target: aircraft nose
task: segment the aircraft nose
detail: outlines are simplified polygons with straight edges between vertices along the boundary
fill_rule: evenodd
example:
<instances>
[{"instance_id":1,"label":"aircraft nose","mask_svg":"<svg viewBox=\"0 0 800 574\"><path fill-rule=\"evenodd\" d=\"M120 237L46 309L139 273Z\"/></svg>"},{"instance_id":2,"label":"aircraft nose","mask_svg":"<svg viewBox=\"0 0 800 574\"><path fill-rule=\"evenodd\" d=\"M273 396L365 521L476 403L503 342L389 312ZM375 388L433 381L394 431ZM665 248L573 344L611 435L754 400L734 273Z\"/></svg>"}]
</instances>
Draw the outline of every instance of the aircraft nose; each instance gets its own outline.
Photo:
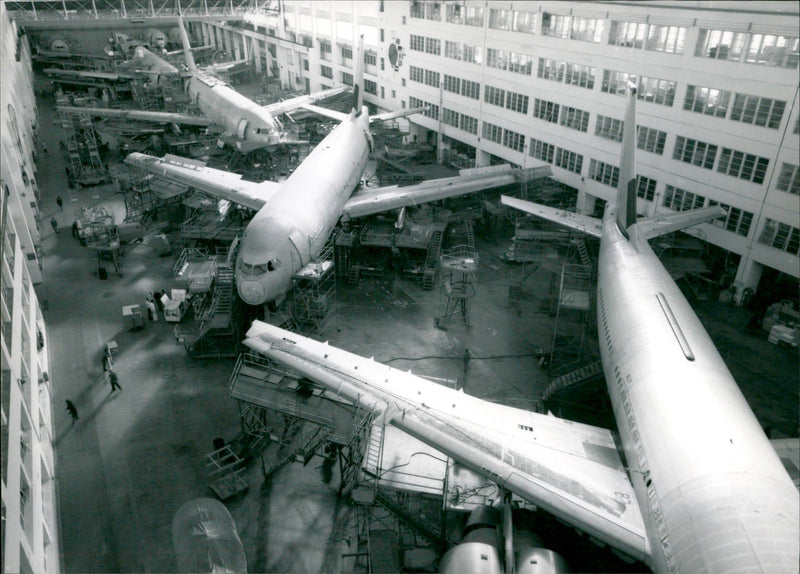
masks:
<instances>
[{"instance_id":1,"label":"aircraft nose","mask_svg":"<svg viewBox=\"0 0 800 574\"><path fill-rule=\"evenodd\" d=\"M240 297L248 304L253 305L259 305L265 303L265 292L263 286L260 282L251 280L242 280L238 282L238 289Z\"/></svg>"}]
</instances>

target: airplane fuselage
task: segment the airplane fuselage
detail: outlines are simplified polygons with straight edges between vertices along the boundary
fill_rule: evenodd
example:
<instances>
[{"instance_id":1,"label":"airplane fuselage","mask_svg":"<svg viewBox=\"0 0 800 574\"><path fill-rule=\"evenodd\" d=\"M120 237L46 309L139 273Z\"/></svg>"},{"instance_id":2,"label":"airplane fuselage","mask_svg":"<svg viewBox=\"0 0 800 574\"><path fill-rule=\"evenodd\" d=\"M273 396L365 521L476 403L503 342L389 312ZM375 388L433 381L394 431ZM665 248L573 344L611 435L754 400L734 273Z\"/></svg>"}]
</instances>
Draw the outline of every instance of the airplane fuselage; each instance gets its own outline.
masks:
<instances>
[{"instance_id":1,"label":"airplane fuselage","mask_svg":"<svg viewBox=\"0 0 800 574\"><path fill-rule=\"evenodd\" d=\"M368 113L365 108L361 114L345 120L323 139L283 184L281 188L253 218L247 227L241 241L236 266L237 291L245 302L256 305L280 299L290 287L291 276L312 259L319 255L341 215L344 205L358 184L365 168L371 144Z\"/></svg>"},{"instance_id":2,"label":"airplane fuselage","mask_svg":"<svg viewBox=\"0 0 800 574\"><path fill-rule=\"evenodd\" d=\"M225 129L226 133L255 146L275 145L280 143L282 127L278 119L262 107L220 80L201 71L194 71L188 81L187 90L192 102L196 104L205 116Z\"/></svg>"},{"instance_id":3,"label":"airplane fuselage","mask_svg":"<svg viewBox=\"0 0 800 574\"><path fill-rule=\"evenodd\" d=\"M644 516L653 556L653 569L659 572L796 572L798 568L798 493L708 334L681 292L645 241L638 252L620 232L612 213L604 218L598 269L598 335L605 374L634 489Z\"/></svg>"}]
</instances>

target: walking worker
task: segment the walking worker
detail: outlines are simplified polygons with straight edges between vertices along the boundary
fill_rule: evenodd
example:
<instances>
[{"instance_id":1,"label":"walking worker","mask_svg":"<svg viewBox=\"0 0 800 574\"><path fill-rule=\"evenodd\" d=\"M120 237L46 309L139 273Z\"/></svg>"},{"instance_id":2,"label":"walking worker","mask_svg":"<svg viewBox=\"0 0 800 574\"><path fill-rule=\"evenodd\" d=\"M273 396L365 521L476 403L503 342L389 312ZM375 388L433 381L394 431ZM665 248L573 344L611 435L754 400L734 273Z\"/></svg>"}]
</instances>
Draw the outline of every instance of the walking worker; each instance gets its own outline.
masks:
<instances>
[{"instance_id":1,"label":"walking worker","mask_svg":"<svg viewBox=\"0 0 800 574\"><path fill-rule=\"evenodd\" d=\"M77 409L73 402L69 400L66 400L66 409L70 416L71 416L73 425L79 418L78 414Z\"/></svg>"},{"instance_id":2,"label":"walking worker","mask_svg":"<svg viewBox=\"0 0 800 574\"><path fill-rule=\"evenodd\" d=\"M122 391L122 389L118 382L118 377L114 370L109 370L108 374L108 378L111 385L111 394L116 390Z\"/></svg>"},{"instance_id":3,"label":"walking worker","mask_svg":"<svg viewBox=\"0 0 800 574\"><path fill-rule=\"evenodd\" d=\"M72 234L73 238L79 238L79 226L77 221L73 221L73 223L71 229Z\"/></svg>"},{"instance_id":4,"label":"walking worker","mask_svg":"<svg viewBox=\"0 0 800 574\"><path fill-rule=\"evenodd\" d=\"M59 194L56 199L56 202L59 208L59 209L63 211L63 200L61 196Z\"/></svg>"},{"instance_id":5,"label":"walking worker","mask_svg":"<svg viewBox=\"0 0 800 574\"><path fill-rule=\"evenodd\" d=\"M107 346L103 352L101 360L101 364L104 372L112 370L113 364L110 352Z\"/></svg>"},{"instance_id":6,"label":"walking worker","mask_svg":"<svg viewBox=\"0 0 800 574\"><path fill-rule=\"evenodd\" d=\"M51 217L51 225L55 233L58 233L58 223L54 216L52 219Z\"/></svg>"}]
</instances>

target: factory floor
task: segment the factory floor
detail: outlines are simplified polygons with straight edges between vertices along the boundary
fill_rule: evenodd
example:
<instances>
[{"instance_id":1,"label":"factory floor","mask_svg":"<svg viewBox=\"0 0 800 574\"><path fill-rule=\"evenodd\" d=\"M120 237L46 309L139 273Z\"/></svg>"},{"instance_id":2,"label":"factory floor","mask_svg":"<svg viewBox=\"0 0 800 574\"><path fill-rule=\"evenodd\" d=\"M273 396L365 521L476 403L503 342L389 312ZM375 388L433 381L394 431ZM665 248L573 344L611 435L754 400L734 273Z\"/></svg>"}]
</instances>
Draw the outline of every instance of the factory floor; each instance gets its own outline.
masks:
<instances>
[{"instance_id":1,"label":"factory floor","mask_svg":"<svg viewBox=\"0 0 800 574\"><path fill-rule=\"evenodd\" d=\"M143 303L150 290L171 288L172 257L161 257L145 244L126 246L122 277L110 270L108 279L99 279L96 255L69 235L76 208L106 201L119 201L111 186L69 189L65 177L66 157L57 144L62 135L50 96L39 101L40 135L49 152L39 166L45 283L38 288L47 322L54 398L62 562L64 572L170 572L178 569L172 538L172 520L179 507L195 498L213 496L208 484L205 454L213 450L213 438L231 439L240 429L238 408L227 392L234 360L193 360L175 340L171 323L145 321L142 330L127 331L121 307ZM500 257L510 243L509 227L478 241L481 256L477 294L471 308L472 329L456 318L437 330L433 321L441 301L441 290L423 291L419 284L391 277L364 279L357 285L338 285L337 319L325 335L334 344L400 368L443 379L473 395L529 409L549 379L534 355L534 348L549 346L554 320L540 308L550 286L546 274L533 274L526 282L525 296L519 307L509 304L508 289L531 270L503 262ZM249 572L345 572L353 569L354 561L341 555L352 548L347 526L353 515L349 500L336 496L337 479L325 484L321 473L322 458L316 457L306 466L292 463L266 482L258 464L251 465L244 475L249 491L226 502L244 545ZM797 407L796 351L782 349L744 333L748 312L713 302L702 305L701 314L763 424L773 426L775 436L786 436L795 431ZM113 360L122 390L113 392L103 375L101 360L106 343L114 340L119 349ZM63 404L68 399L75 403L80 418L73 426ZM465 376L461 359L466 347L473 357ZM563 400L564 415L580 396ZM58 234L48 225L52 216L59 224ZM55 204L58 194L63 198L63 211Z\"/></svg>"}]
</instances>

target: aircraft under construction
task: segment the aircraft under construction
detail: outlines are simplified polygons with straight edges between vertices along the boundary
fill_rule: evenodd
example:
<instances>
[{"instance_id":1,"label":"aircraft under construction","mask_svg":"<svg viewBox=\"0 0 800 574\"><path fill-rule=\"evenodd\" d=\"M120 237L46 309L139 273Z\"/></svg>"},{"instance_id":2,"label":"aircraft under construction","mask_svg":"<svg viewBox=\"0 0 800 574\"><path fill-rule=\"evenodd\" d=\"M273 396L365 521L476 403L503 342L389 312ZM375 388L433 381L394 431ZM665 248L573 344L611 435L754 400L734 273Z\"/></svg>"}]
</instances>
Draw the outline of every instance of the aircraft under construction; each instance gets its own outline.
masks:
<instances>
[{"instance_id":1,"label":"aircraft under construction","mask_svg":"<svg viewBox=\"0 0 800 574\"><path fill-rule=\"evenodd\" d=\"M260 105L241 94L213 74L237 63L215 64L206 69L197 68L181 17L179 19L179 30L189 73L185 87L191 101L201 112L202 116L188 114L137 110L122 110L103 108L85 108L59 107L59 111L68 111L84 113L99 117L116 117L133 120L192 125L208 125L221 129L225 140L243 153L274 146L301 143L288 137L279 117L298 109L302 106L346 92L349 88L344 86L292 98L264 106ZM150 51L142 52L146 57L151 69L164 70L163 74L174 74L175 68ZM158 60L162 63L156 67L154 60Z\"/></svg>"},{"instance_id":2,"label":"aircraft under construction","mask_svg":"<svg viewBox=\"0 0 800 574\"><path fill-rule=\"evenodd\" d=\"M248 332L244 345L318 383L329 396L350 401L445 454L578 529L644 563L658 573L799 572L800 498L796 487L699 319L648 244L648 239L719 217L725 212L717 206L637 220L634 152L635 148L635 89L630 87L625 118L617 201L608 203L602 220L508 197L503 202L524 211L581 230L600 239L597 308L599 343L605 377L622 446L621 450L611 431L481 400L396 369L256 320Z\"/></svg>"},{"instance_id":3,"label":"aircraft under construction","mask_svg":"<svg viewBox=\"0 0 800 574\"><path fill-rule=\"evenodd\" d=\"M251 305L272 304L280 302L290 287L292 276L320 254L339 220L366 216L389 210L515 183L539 175L548 175L549 169L543 174L541 169L514 170L507 166L463 170L461 175L400 188L396 186L364 189L352 194L359 184L373 146L369 124L423 111L419 108L370 116L363 103L360 81L363 65L359 56L353 107L349 115L308 105L301 106L335 118L341 123L327 135L283 183L267 181L255 183L242 180L240 175L206 167L203 162L168 155L161 159L141 153L131 153L125 161L155 175L233 202L258 211L246 228L239 244L235 275L238 292L242 300Z\"/></svg>"}]
</instances>

